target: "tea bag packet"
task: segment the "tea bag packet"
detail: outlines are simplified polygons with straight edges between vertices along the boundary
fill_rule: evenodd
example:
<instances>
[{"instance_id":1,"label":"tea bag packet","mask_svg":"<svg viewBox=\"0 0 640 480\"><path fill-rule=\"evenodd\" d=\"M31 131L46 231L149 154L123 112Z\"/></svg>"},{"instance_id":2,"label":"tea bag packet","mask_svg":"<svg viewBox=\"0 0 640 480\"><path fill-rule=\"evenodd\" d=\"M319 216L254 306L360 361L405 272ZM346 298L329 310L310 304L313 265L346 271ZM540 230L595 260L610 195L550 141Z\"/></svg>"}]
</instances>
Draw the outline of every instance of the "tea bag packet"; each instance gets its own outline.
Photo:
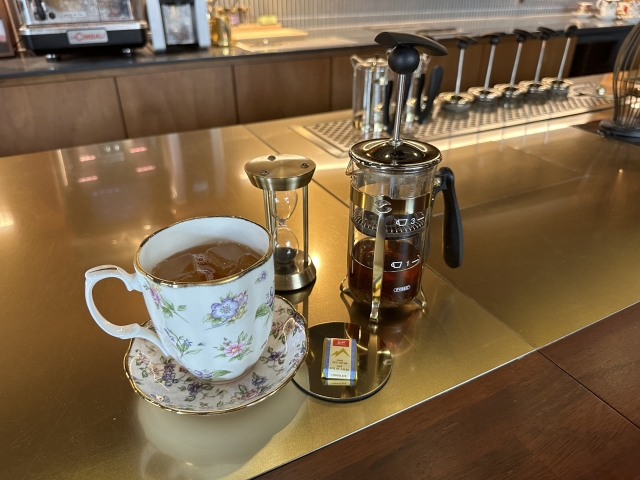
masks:
<instances>
[{"instance_id":1,"label":"tea bag packet","mask_svg":"<svg viewBox=\"0 0 640 480\"><path fill-rule=\"evenodd\" d=\"M324 379L341 380L352 382L357 379L357 368L356 341L352 339L334 338L325 338L323 349L323 365L321 377Z\"/></svg>"}]
</instances>

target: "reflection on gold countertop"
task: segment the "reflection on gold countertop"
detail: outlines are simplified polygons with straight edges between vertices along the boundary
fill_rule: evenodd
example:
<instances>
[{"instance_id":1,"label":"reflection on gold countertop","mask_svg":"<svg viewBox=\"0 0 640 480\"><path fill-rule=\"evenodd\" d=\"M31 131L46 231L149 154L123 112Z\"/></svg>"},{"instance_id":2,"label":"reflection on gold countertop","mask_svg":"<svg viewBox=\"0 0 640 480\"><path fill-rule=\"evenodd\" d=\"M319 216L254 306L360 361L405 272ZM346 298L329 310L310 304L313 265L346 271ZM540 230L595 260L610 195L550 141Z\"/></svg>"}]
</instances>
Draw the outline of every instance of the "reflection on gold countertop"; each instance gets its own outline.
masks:
<instances>
[{"instance_id":1,"label":"reflection on gold countertop","mask_svg":"<svg viewBox=\"0 0 640 480\"><path fill-rule=\"evenodd\" d=\"M340 295L338 287L345 273L347 224L345 160L331 157L277 121L270 124L226 128L132 140L2 159L0 172L0 268L13 274L4 277L0 305L5 319L1 344L6 366L0 400L4 415L0 448L11 453L0 466L0 473L10 477L159 478L246 478L269 470L437 395L637 301L639 224L640 182L636 148L569 128L445 150L443 163L455 171L465 233L465 261L459 270L448 269L440 258L440 208L437 204L431 235L431 254L422 281L428 304L426 311L405 310L383 319L379 333L394 354L394 367L388 384L370 399L350 404L327 403L306 396L292 384L258 405L219 417L197 418L174 415L143 402L130 388L120 363L128 343L105 335L90 318L83 299L83 271L95 265L111 262L131 271L134 251L144 236L177 220L202 215L240 215L260 223L264 221L261 193L248 182L242 167L249 159L277 152L307 155L319 166L310 188L310 252L319 275L307 300L294 300L311 325L337 320L367 325L367 313ZM95 288L95 302L105 317L118 324L146 321L143 298L108 279ZM291 219L293 227L300 226L301 213Z\"/></svg>"}]
</instances>

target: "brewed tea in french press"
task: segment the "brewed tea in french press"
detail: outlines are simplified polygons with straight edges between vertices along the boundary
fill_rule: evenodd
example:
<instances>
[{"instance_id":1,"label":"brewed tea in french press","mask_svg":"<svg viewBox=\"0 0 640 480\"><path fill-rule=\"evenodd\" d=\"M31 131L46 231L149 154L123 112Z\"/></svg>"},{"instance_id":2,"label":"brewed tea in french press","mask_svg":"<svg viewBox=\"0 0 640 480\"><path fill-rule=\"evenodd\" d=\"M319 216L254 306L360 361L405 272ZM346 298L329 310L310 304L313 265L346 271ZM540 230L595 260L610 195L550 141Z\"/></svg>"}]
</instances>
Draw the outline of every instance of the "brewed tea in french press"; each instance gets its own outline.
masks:
<instances>
[{"instance_id":1,"label":"brewed tea in french press","mask_svg":"<svg viewBox=\"0 0 640 480\"><path fill-rule=\"evenodd\" d=\"M443 236L445 261L449 267L456 268L462 263L462 230L455 192L453 172L447 168L436 169L442 158L440 151L432 145L414 140L399 139L402 114L395 117L393 138L359 141L349 151L350 161L346 173L351 178L348 256L348 271L340 290L349 294L357 301L371 304L370 321L378 322L379 308L398 307L414 301L423 308L425 301L421 289L422 268L428 249L428 231L433 200L438 192L443 191L445 204ZM447 50L435 41L415 35L384 32L375 37L376 43L392 48L388 57L388 67L399 75L398 105L402 105L407 78L418 67L420 56L416 47L433 56L447 55Z\"/></svg>"}]
</instances>

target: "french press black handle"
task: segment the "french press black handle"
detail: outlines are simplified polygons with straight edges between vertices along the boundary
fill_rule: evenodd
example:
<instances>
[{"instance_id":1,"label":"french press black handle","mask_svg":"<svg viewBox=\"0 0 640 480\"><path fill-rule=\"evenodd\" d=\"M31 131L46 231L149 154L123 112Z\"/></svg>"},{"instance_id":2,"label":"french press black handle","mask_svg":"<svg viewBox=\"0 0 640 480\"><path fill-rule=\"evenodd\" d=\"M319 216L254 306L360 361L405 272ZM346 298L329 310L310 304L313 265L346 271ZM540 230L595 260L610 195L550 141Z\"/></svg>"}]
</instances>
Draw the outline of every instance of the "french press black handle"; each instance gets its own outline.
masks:
<instances>
[{"instance_id":1,"label":"french press black handle","mask_svg":"<svg viewBox=\"0 0 640 480\"><path fill-rule=\"evenodd\" d=\"M420 57L417 49L422 50L430 56L442 56L448 53L446 48L432 39L412 34L389 32L382 32L375 37L374 41L381 45L392 48L388 58L388 64L390 69L396 73L402 75L410 74L415 71L418 66L420 61Z\"/></svg>"},{"instance_id":2,"label":"french press black handle","mask_svg":"<svg viewBox=\"0 0 640 480\"><path fill-rule=\"evenodd\" d=\"M540 32L540 38L543 40L547 40L550 38L559 36L558 32L550 28L544 27L538 27L538 31Z\"/></svg>"},{"instance_id":3,"label":"french press black handle","mask_svg":"<svg viewBox=\"0 0 640 480\"><path fill-rule=\"evenodd\" d=\"M436 178L440 179L440 185L434 188L433 198L442 191L444 201L443 236L443 254L445 262L450 268L457 268L462 264L463 254L463 234L460 213L454 186L455 178L452 170L447 167L441 167L436 174Z\"/></svg>"},{"instance_id":4,"label":"french press black handle","mask_svg":"<svg viewBox=\"0 0 640 480\"><path fill-rule=\"evenodd\" d=\"M517 43L523 43L528 39L535 39L536 37L534 34L528 31L523 30L519 29L514 29L513 32L516 36L516 39Z\"/></svg>"},{"instance_id":5,"label":"french press black handle","mask_svg":"<svg viewBox=\"0 0 640 480\"><path fill-rule=\"evenodd\" d=\"M496 45L500 42L500 38L506 34L503 32L492 32L486 34L481 37L485 38L489 38L489 43L492 45Z\"/></svg>"}]
</instances>

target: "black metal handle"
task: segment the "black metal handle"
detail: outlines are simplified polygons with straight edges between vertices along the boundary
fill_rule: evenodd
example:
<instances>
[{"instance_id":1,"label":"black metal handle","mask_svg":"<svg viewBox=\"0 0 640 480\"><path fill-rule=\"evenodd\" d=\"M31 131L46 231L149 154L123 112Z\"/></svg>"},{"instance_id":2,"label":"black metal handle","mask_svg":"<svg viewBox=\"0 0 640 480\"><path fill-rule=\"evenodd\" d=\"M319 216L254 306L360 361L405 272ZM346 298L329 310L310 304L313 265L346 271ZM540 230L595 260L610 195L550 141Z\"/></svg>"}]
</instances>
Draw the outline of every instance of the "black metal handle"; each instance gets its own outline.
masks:
<instances>
[{"instance_id":1,"label":"black metal handle","mask_svg":"<svg viewBox=\"0 0 640 480\"><path fill-rule=\"evenodd\" d=\"M528 39L535 39L536 37L534 34L528 31L523 30L519 29L514 29L513 32L516 36L516 41L519 43L523 43Z\"/></svg>"},{"instance_id":2,"label":"black metal handle","mask_svg":"<svg viewBox=\"0 0 640 480\"><path fill-rule=\"evenodd\" d=\"M425 73L421 74L418 80L416 88L415 97L416 102L415 105L416 112L419 113L421 107L422 95L424 88L426 77Z\"/></svg>"},{"instance_id":3,"label":"black metal handle","mask_svg":"<svg viewBox=\"0 0 640 480\"><path fill-rule=\"evenodd\" d=\"M577 36L577 32L578 28L576 24L573 24L569 25L565 28L564 33L565 37L572 37Z\"/></svg>"},{"instance_id":4,"label":"black metal handle","mask_svg":"<svg viewBox=\"0 0 640 480\"><path fill-rule=\"evenodd\" d=\"M453 38L458 41L458 48L462 50L467 48L469 45L477 43L476 40L473 39L469 37L461 36L457 36Z\"/></svg>"},{"instance_id":5,"label":"black metal handle","mask_svg":"<svg viewBox=\"0 0 640 480\"><path fill-rule=\"evenodd\" d=\"M504 36L506 34L503 32L493 32L485 34L481 37L485 38L489 38L489 43L492 45L496 45L500 42L500 37Z\"/></svg>"},{"instance_id":6,"label":"black metal handle","mask_svg":"<svg viewBox=\"0 0 640 480\"><path fill-rule=\"evenodd\" d=\"M542 40L547 40L550 38L559 36L558 32L550 28L544 27L538 27L538 31L540 32L540 36Z\"/></svg>"},{"instance_id":7,"label":"black metal handle","mask_svg":"<svg viewBox=\"0 0 640 480\"><path fill-rule=\"evenodd\" d=\"M455 180L453 172L449 167L442 167L438 171L435 176L441 180L440 185L434 189L434 198L439 192L443 193L444 206L443 231L443 252L445 263L451 268L457 268L462 264L463 254L463 234L460 214L454 184Z\"/></svg>"},{"instance_id":8,"label":"black metal handle","mask_svg":"<svg viewBox=\"0 0 640 480\"><path fill-rule=\"evenodd\" d=\"M46 20L46 14L44 9L44 5L42 1L43 0L35 0L34 2L36 10L35 15L36 19L43 21Z\"/></svg>"},{"instance_id":9,"label":"black metal handle","mask_svg":"<svg viewBox=\"0 0 640 480\"><path fill-rule=\"evenodd\" d=\"M438 65L434 67L431 73L429 86L427 92L427 99L424 110L421 111L418 120L418 124L425 124L428 120L432 110L434 100L440 92L440 89L443 76L443 67Z\"/></svg>"},{"instance_id":10,"label":"black metal handle","mask_svg":"<svg viewBox=\"0 0 640 480\"><path fill-rule=\"evenodd\" d=\"M445 47L431 39L411 34L388 32L382 32L375 37L374 41L378 44L393 48L388 56L388 65L391 70L400 75L405 74L409 74L415 71L419 64L420 58L417 48L424 50L429 56L440 56L447 55L447 51Z\"/></svg>"}]
</instances>

